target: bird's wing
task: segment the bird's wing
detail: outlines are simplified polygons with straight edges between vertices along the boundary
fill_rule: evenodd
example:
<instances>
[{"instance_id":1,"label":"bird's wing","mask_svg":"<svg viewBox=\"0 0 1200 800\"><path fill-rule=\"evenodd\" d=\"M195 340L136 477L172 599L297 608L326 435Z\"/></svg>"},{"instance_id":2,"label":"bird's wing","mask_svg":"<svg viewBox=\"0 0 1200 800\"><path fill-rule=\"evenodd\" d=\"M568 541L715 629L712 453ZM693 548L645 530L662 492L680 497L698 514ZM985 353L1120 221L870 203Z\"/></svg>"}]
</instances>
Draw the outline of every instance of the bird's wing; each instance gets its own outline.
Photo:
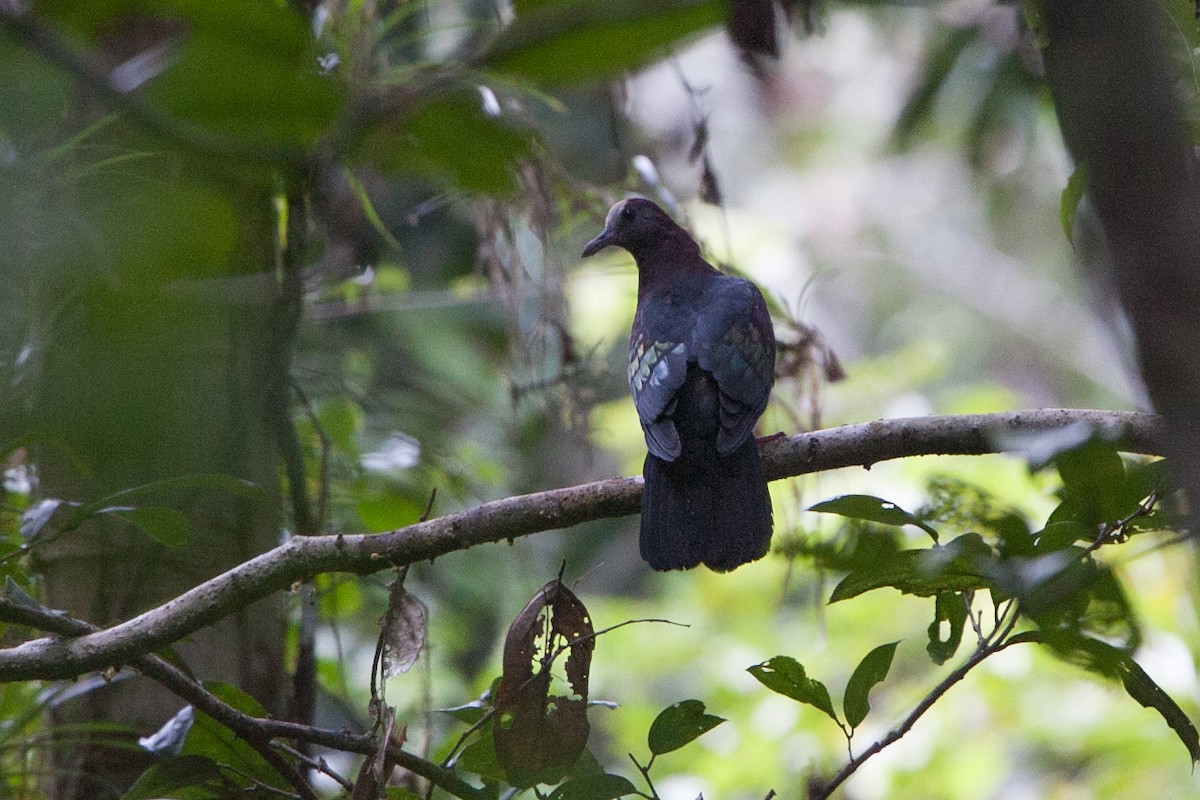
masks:
<instances>
[{"instance_id":1,"label":"bird's wing","mask_svg":"<svg viewBox=\"0 0 1200 800\"><path fill-rule=\"evenodd\" d=\"M717 450L728 454L743 443L766 406L774 379L775 343L771 321L762 295L754 285L743 279L727 277L714 283L697 323L694 344L698 365L713 375L719 387L721 403Z\"/></svg>"},{"instance_id":2,"label":"bird's wing","mask_svg":"<svg viewBox=\"0 0 1200 800\"><path fill-rule=\"evenodd\" d=\"M629 353L628 378L649 451L661 459L672 461L679 457L682 448L679 435L670 417L676 394L686 378L689 357L686 343L657 340L642 333L631 336Z\"/></svg>"}]
</instances>

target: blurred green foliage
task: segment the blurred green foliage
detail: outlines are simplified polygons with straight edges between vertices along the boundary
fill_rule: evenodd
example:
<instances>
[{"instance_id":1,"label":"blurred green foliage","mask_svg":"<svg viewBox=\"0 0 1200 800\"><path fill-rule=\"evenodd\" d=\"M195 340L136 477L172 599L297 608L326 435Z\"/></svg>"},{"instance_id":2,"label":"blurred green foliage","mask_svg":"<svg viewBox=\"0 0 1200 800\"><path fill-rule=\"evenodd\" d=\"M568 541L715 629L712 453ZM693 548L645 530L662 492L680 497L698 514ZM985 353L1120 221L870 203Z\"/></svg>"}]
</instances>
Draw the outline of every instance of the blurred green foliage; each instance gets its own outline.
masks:
<instances>
[{"instance_id":1,"label":"blurred green foliage","mask_svg":"<svg viewBox=\"0 0 1200 800\"><path fill-rule=\"evenodd\" d=\"M291 417L306 482L322 532L380 532L490 499L637 470L643 450L618 367L632 309L633 273L616 259L576 269L573 249L621 189L663 190L626 167L643 142L600 82L644 65L712 30L725 6L704 0L636 2L515 1L506 25L483 3L397 2L330 4L310 19L301 3L144 0L82 4L44 0L0 17L0 437L7 460L1 533L8 600L34 602L40 588L30 557L58 532L97 516L121 517L164 547L204 536L177 495L204 491L251 501L244 480L195 471L166 486L104 473L99 496L43 497L33 447L73 443L64 457L86 473L112 451L142 465L165 448L188 449L193 429L152 386L190 387L231 307L282 334L287 324L269 315L290 274L303 277L304 319L256 377L289 360L298 398ZM428 650L414 672L389 680L389 699L414 751L429 754L493 799L517 784L497 756L490 714L504 633L525 600L563 565L596 628L588 750L539 792L560 800L606 800L621 796L798 796L905 719L945 676L988 648L963 687L942 694L908 736L854 777L855 797L1184 797L1196 784L1174 740L1198 757L1194 556L1172 542L1171 498L1161 463L1123 458L1103 439L1050 442L1029 471L1018 458L912 463L776 486L778 555L732 574L650 574L635 558L629 520L611 520L412 566L407 586L429 606ZM894 148L961 147L969 166L985 174L1000 132L1034 126L1048 99L1021 51L996 47L981 23L946 26L925 41L924 69L894 123ZM317 581L317 725L366 731L371 654L389 595L382 578L323 575ZM893 396L938 383L946 412L1013 402L994 385L966 375L945 345L932 340L853 360L849 387L829 390L836 420L875 416ZM290 789L259 754L201 714L125 797L222 797ZM13 683L0 692L0 796L35 796L41 754L84 730L45 731L40 719L67 687ZM792 375L769 422L792 431L800 414L786 402L810 389L810 375ZM1010 215L1027 187L989 182L998 216ZM209 690L247 714L264 712L240 687L210 684ZM1051 222L1069 227L1084 187L1076 177ZM893 287L873 310L880 321L917 290ZM49 379L73 388L55 408L38 402ZM288 629L289 659L301 649L298 614ZM334 770L354 774L349 757L324 752ZM61 340L75 345L57 364L44 357ZM119 741L125 732L97 725L85 732ZM2 629L6 646L26 635L13 624ZM824 682L845 687L838 712ZM888 323L877 321L874 344L890 341ZM1195 27L1179 17L1182 51ZM159 343L185 355L163 364ZM217 395L227 373L205 375Z\"/></svg>"}]
</instances>

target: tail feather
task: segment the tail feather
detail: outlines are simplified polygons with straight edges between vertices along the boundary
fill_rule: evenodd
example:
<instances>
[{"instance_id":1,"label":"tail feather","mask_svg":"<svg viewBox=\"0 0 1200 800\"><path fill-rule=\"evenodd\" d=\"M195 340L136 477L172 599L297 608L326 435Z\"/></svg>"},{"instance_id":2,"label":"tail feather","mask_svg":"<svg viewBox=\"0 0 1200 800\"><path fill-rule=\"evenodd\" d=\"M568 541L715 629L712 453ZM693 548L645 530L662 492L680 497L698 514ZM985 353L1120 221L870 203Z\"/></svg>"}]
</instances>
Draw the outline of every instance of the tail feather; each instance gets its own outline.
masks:
<instances>
[{"instance_id":1,"label":"tail feather","mask_svg":"<svg viewBox=\"0 0 1200 800\"><path fill-rule=\"evenodd\" d=\"M684 458L670 463L648 453L644 468L645 486L643 498L640 543L642 557L656 570L688 569L702 563L715 571L724 572L760 558L768 552L772 531L772 511L760 457L752 436L744 444L728 455L719 457L713 449L705 458Z\"/></svg>"}]
</instances>

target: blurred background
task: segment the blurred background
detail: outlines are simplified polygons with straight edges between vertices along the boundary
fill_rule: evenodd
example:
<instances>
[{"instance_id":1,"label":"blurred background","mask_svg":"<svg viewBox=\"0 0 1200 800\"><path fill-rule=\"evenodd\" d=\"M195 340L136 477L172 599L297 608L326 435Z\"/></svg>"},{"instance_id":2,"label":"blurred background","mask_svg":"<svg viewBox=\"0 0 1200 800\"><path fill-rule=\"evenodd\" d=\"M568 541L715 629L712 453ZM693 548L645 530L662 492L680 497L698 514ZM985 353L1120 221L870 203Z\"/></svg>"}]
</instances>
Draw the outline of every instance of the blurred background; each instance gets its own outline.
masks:
<instances>
[{"instance_id":1,"label":"blurred background","mask_svg":"<svg viewBox=\"0 0 1200 800\"><path fill-rule=\"evenodd\" d=\"M1145 409L1124 318L1106 287L1104 248L1086 202L1078 204L1027 3L802 3L774 11L778 57L745 51L730 40L723 3L658 2L588 15L577 3L461 1L70 3L0 4L0 350L6 579L43 602L102 625L129 618L293 535L381 532L499 498L640 472L645 447L624 379L627 339L636 297L636 269L622 250L579 259L610 203L634 192L658 201L699 238L711 262L755 280L769 298L786 357L759 435L897 417L1055 407ZM850 535L838 519L804 510L836 494L875 494L913 511L935 508L940 487L980 509L1014 509L1038 528L1058 503L1059 478L1007 455L910 459L774 482L776 553L732 573L652 573L637 556L635 516L460 551L410 568L406 586L429 607L426 649L415 667L386 685L412 750L437 760L466 728L444 709L473 701L497 678L506 626L559 567L599 628L646 619L598 637L591 673L592 727L589 749L606 768L636 776L626 753L646 763L646 729L664 706L693 697L729 721L655 764L654 785L662 799L796 797L847 760L843 733L821 713L768 691L745 670L780 653L794 657L837 696L863 654L899 639L895 662L854 739L856 753L895 726L957 662L934 667L925 653L931 602L885 589L827 606L836 579L814 554ZM1030 648L999 653L941 699L907 736L862 767L841 792L845 798L1166 798L1192 796L1198 787L1186 753L1163 719L1109 684ZM329 573L198 634L178 650L199 675L236 683L274 714L365 731L372 657L392 573L363 577ZM111 796L146 764L121 765L103 787L87 775L110 768L112 741L157 730L182 704L125 682L5 684L0 701L6 796ZM1192 549L1139 538L1108 555L1143 627L1138 662L1193 718L1197 717L1195 567ZM1191 4L1167 2L1172 57L1192 84L1196 30ZM253 496L221 482L168 479L220 473L260 487ZM112 724L111 739L81 745L83 725ZM142 502L172 514L105 513ZM324 753L336 771L354 774L348 755ZM25 628L5 627L6 646L28 637ZM925 534L906 527L900 541L919 547ZM141 486L138 503L111 499Z\"/></svg>"}]
</instances>

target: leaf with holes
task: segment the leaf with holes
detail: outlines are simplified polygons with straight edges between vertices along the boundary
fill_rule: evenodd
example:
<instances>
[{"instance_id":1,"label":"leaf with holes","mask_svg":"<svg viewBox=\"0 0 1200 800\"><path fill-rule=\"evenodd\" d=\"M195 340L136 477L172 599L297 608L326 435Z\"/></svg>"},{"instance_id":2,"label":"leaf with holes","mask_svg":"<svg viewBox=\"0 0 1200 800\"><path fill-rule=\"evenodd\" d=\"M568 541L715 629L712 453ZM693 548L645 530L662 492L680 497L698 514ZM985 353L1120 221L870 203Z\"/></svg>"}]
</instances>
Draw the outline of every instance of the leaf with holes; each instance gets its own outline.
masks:
<instances>
[{"instance_id":1,"label":"leaf with holes","mask_svg":"<svg viewBox=\"0 0 1200 800\"><path fill-rule=\"evenodd\" d=\"M927 629L928 639L926 649L933 662L939 665L943 664L955 654L960 645L967 616L968 595L957 592L943 592L935 596L935 617ZM946 626L944 639L942 635L942 625Z\"/></svg>"},{"instance_id":2,"label":"leaf with holes","mask_svg":"<svg viewBox=\"0 0 1200 800\"><path fill-rule=\"evenodd\" d=\"M845 517L895 526L913 525L925 531L936 544L938 540L938 532L927 523L892 502L870 495L849 494L837 497L811 506L808 510L823 513L832 513Z\"/></svg>"},{"instance_id":3,"label":"leaf with holes","mask_svg":"<svg viewBox=\"0 0 1200 800\"><path fill-rule=\"evenodd\" d=\"M810 705L820 710L836 722L838 721L827 689L824 684L807 676L804 667L791 657L785 656L777 656L767 661L747 669L757 680L769 689L799 702Z\"/></svg>"},{"instance_id":4,"label":"leaf with holes","mask_svg":"<svg viewBox=\"0 0 1200 800\"><path fill-rule=\"evenodd\" d=\"M504 646L502 678L496 693L493 732L496 756L512 785L526 788L538 783L557 783L564 778L584 750L590 730L587 715L588 686L594 631L586 607L557 579L541 588L511 625ZM553 663L563 652L567 653L565 672L571 696L551 694Z\"/></svg>"},{"instance_id":5,"label":"leaf with holes","mask_svg":"<svg viewBox=\"0 0 1200 800\"><path fill-rule=\"evenodd\" d=\"M381 660L383 674L388 678L408 671L418 658L425 644L427 613L424 604L404 587L402 578L398 578L390 587L389 606L380 621L382 644Z\"/></svg>"}]
</instances>

